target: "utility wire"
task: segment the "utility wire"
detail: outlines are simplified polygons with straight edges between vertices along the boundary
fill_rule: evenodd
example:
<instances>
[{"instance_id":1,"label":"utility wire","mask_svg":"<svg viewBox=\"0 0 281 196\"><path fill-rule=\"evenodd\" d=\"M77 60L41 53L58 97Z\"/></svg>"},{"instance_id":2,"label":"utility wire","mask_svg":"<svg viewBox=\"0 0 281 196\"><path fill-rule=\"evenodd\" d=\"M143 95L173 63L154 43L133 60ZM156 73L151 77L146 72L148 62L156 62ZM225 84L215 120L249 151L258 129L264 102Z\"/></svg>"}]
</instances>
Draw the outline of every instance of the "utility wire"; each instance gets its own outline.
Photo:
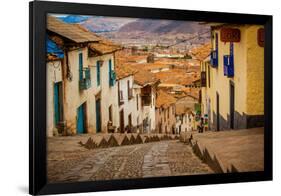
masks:
<instances>
[{"instance_id":1,"label":"utility wire","mask_svg":"<svg viewBox=\"0 0 281 196\"><path fill-rule=\"evenodd\" d=\"M198 34L197 35L187 39L181 40L181 41L174 44L173 44L166 46L161 46L167 48L180 44L185 42L188 41L192 40L201 36L205 34L210 33L210 31L205 31L207 32L203 32ZM157 47L162 47L160 46L154 46Z\"/></svg>"}]
</instances>

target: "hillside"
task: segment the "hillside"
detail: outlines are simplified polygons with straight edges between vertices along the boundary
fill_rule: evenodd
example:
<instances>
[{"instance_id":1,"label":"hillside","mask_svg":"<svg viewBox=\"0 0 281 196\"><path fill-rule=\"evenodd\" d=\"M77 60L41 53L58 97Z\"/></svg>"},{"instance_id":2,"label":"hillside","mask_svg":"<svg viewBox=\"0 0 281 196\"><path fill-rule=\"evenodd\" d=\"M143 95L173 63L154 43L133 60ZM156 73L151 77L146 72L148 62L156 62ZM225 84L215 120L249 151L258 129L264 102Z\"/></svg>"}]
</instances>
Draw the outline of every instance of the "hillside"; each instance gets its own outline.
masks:
<instances>
[{"instance_id":1,"label":"hillside","mask_svg":"<svg viewBox=\"0 0 281 196\"><path fill-rule=\"evenodd\" d=\"M67 23L77 23L83 26L89 30L96 33L105 32L110 32L119 30L120 27L126 24L136 20L136 19L127 18L113 17L94 16L90 16L70 15L66 15L68 16L58 17L58 18L63 21Z\"/></svg>"},{"instance_id":2,"label":"hillside","mask_svg":"<svg viewBox=\"0 0 281 196\"><path fill-rule=\"evenodd\" d=\"M122 26L119 30L119 32L127 32L127 33L139 31L139 32L143 32L147 34L151 33L156 34L188 34L199 33L207 30L207 27L199 24L195 22L183 21L162 20L142 19L138 19L138 20L128 23Z\"/></svg>"}]
</instances>

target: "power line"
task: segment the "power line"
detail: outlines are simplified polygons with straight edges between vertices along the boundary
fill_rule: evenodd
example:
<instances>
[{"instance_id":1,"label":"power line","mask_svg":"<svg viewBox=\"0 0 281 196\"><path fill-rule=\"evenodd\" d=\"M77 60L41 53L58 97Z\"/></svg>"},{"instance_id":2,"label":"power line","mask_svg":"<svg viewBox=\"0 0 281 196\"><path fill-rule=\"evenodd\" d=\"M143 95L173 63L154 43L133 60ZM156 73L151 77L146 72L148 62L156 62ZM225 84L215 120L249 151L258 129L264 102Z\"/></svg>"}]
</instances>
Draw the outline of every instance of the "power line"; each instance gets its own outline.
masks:
<instances>
[{"instance_id":1,"label":"power line","mask_svg":"<svg viewBox=\"0 0 281 196\"><path fill-rule=\"evenodd\" d=\"M201 36L205 34L210 33L210 31L205 31L207 32L203 32L198 34L197 35L187 39L181 40L181 41L174 44L173 44L166 46L161 46L167 48L183 43L191 40L192 40ZM157 47L161 47L159 46L154 46Z\"/></svg>"}]
</instances>

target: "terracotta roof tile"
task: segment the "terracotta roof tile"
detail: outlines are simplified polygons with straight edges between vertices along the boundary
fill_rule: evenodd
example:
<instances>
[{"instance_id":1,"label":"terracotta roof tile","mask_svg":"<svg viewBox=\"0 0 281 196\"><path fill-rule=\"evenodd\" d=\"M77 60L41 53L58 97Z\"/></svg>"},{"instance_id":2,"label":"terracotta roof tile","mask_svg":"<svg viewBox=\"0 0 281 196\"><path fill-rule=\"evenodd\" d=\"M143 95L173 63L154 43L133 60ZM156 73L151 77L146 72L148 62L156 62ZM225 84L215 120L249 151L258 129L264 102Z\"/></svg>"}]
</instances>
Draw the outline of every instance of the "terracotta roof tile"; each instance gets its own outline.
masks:
<instances>
[{"instance_id":1,"label":"terracotta roof tile","mask_svg":"<svg viewBox=\"0 0 281 196\"><path fill-rule=\"evenodd\" d=\"M155 84L156 83L159 81L151 72L145 70L139 69L134 75L134 82L142 86Z\"/></svg>"},{"instance_id":2,"label":"terracotta roof tile","mask_svg":"<svg viewBox=\"0 0 281 196\"><path fill-rule=\"evenodd\" d=\"M181 89L184 91L186 95L190 96L196 99L199 99L199 93L200 89L196 88L192 88L189 87Z\"/></svg>"},{"instance_id":3,"label":"terracotta roof tile","mask_svg":"<svg viewBox=\"0 0 281 196\"><path fill-rule=\"evenodd\" d=\"M98 53L105 54L111 53L121 49L121 46L114 43L108 40L102 38L102 40L96 43L90 43L89 45L90 49L94 50L92 51L97 51Z\"/></svg>"},{"instance_id":4,"label":"terracotta roof tile","mask_svg":"<svg viewBox=\"0 0 281 196\"><path fill-rule=\"evenodd\" d=\"M167 70L169 71L155 73L155 77L159 79L160 79L161 83L169 83L183 85L183 86L186 85L192 84L193 79L194 78L187 75L185 70L181 69L170 69L172 70Z\"/></svg>"},{"instance_id":5,"label":"terracotta roof tile","mask_svg":"<svg viewBox=\"0 0 281 196\"><path fill-rule=\"evenodd\" d=\"M101 38L93 33L87 30L79 25L75 24L71 24L65 23L56 18L52 16L48 16L47 19L47 29L50 31L60 35L73 41L77 43L91 42L95 42L101 40Z\"/></svg>"},{"instance_id":6,"label":"terracotta roof tile","mask_svg":"<svg viewBox=\"0 0 281 196\"><path fill-rule=\"evenodd\" d=\"M120 80L121 79L129 76L132 75L137 72L135 69L133 69L126 65L122 65L118 64L115 67L116 76L117 80Z\"/></svg>"},{"instance_id":7,"label":"terracotta roof tile","mask_svg":"<svg viewBox=\"0 0 281 196\"><path fill-rule=\"evenodd\" d=\"M172 104L176 103L177 99L173 97L173 96L162 90L158 90L160 91L157 91L156 103L156 107L159 108L161 107L166 108L170 106Z\"/></svg>"},{"instance_id":8,"label":"terracotta roof tile","mask_svg":"<svg viewBox=\"0 0 281 196\"><path fill-rule=\"evenodd\" d=\"M201 61L202 61L210 55L211 49L211 45L212 44L209 43L205 44L199 47L193 48L191 51L191 55L195 57L197 59Z\"/></svg>"}]
</instances>

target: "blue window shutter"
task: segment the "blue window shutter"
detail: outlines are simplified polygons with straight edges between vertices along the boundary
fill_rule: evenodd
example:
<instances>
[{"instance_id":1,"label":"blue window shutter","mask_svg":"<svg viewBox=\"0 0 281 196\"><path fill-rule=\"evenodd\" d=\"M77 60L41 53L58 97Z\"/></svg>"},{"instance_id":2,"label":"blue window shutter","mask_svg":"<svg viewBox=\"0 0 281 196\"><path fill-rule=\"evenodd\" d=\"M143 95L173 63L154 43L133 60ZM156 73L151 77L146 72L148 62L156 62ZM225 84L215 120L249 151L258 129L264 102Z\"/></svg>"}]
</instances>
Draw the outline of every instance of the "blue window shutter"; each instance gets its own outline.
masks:
<instances>
[{"instance_id":1,"label":"blue window shutter","mask_svg":"<svg viewBox=\"0 0 281 196\"><path fill-rule=\"evenodd\" d=\"M218 33L216 33L215 36L215 49L211 51L211 60L210 58L211 62L211 66L213 67L217 67L218 65Z\"/></svg>"},{"instance_id":2,"label":"blue window shutter","mask_svg":"<svg viewBox=\"0 0 281 196\"><path fill-rule=\"evenodd\" d=\"M55 125L59 124L58 123L60 118L59 107L60 107L59 104L59 83L55 83L54 86L54 110L55 116L54 114L55 119L54 117Z\"/></svg>"},{"instance_id":3,"label":"blue window shutter","mask_svg":"<svg viewBox=\"0 0 281 196\"><path fill-rule=\"evenodd\" d=\"M228 71L229 59L229 55L225 55L223 56L224 64L224 76L227 76L228 74L227 75Z\"/></svg>"},{"instance_id":4,"label":"blue window shutter","mask_svg":"<svg viewBox=\"0 0 281 196\"><path fill-rule=\"evenodd\" d=\"M79 53L79 80L81 81L83 78L83 54L81 53Z\"/></svg>"},{"instance_id":5,"label":"blue window shutter","mask_svg":"<svg viewBox=\"0 0 281 196\"><path fill-rule=\"evenodd\" d=\"M230 50L229 55L224 55L224 75L228 77L233 77L234 75L234 55L233 48L233 44L231 41L230 46Z\"/></svg>"},{"instance_id":6,"label":"blue window shutter","mask_svg":"<svg viewBox=\"0 0 281 196\"><path fill-rule=\"evenodd\" d=\"M111 60L110 58L108 66L109 72L109 78L108 76L109 80L109 85L112 86L113 86L112 83L113 85L112 76L112 67Z\"/></svg>"},{"instance_id":7,"label":"blue window shutter","mask_svg":"<svg viewBox=\"0 0 281 196\"><path fill-rule=\"evenodd\" d=\"M97 86L101 85L100 84L100 63L98 60L96 64L97 68Z\"/></svg>"},{"instance_id":8,"label":"blue window shutter","mask_svg":"<svg viewBox=\"0 0 281 196\"><path fill-rule=\"evenodd\" d=\"M218 61L219 57L218 54L219 56L218 51L218 33L216 33L216 41L215 39L216 43L215 45L216 57L216 65L218 65Z\"/></svg>"}]
</instances>

